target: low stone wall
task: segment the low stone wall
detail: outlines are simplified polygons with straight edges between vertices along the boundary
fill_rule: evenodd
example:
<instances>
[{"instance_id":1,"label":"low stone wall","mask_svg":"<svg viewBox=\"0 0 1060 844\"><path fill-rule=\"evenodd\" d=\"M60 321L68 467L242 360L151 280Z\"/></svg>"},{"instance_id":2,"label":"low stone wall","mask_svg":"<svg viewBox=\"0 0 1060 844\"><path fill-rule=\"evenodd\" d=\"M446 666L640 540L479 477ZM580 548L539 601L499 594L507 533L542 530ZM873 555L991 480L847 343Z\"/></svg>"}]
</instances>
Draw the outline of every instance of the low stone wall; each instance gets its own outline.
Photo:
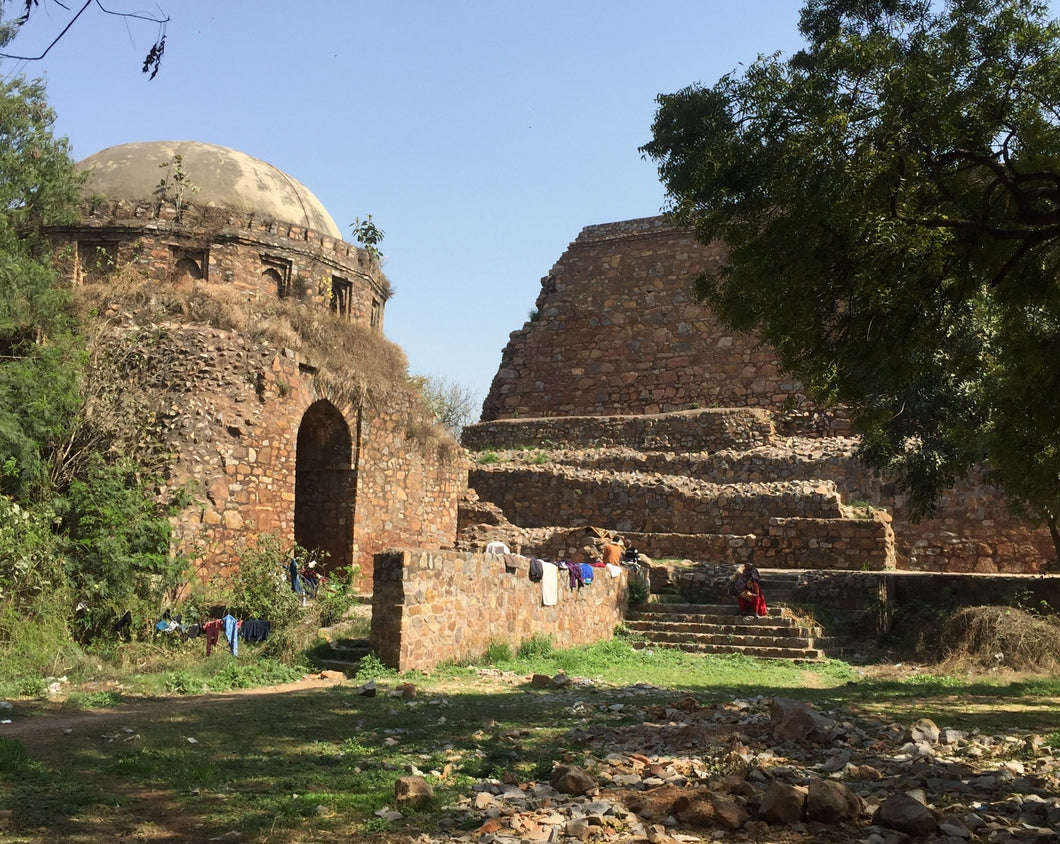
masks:
<instances>
[{"instance_id":1,"label":"low stone wall","mask_svg":"<svg viewBox=\"0 0 1060 844\"><path fill-rule=\"evenodd\" d=\"M894 536L886 514L880 513L874 518L853 520L817 519L770 519L768 529L760 534L733 535L729 534L700 535L626 532L622 534L624 539L652 559L687 559L701 561L706 565L736 566L750 563L760 568L795 569L819 568L836 570L881 571L895 568Z\"/></svg>"},{"instance_id":2,"label":"low stone wall","mask_svg":"<svg viewBox=\"0 0 1060 844\"><path fill-rule=\"evenodd\" d=\"M789 594L779 594L770 581L771 571L759 565L767 601L775 600L812 611L826 626L828 635L846 633L848 637L873 636L888 631L894 613L904 605L915 603L931 603L941 608L990 605L1041 607L1044 601L1055 611L1060 611L1060 575L995 575L932 573L900 571L799 571ZM684 567L655 564L651 567L650 580L653 593L676 587L683 599L693 603L733 603L732 584L740 566L722 563Z\"/></svg>"},{"instance_id":3,"label":"low stone wall","mask_svg":"<svg viewBox=\"0 0 1060 844\"><path fill-rule=\"evenodd\" d=\"M502 556L419 549L393 549L375 556L370 645L375 654L385 664L400 671L428 670L442 662L480 656L495 642L510 644L514 652L521 643L536 636L549 637L558 649L611 638L624 616L628 593L625 569L614 579L599 568L591 585L572 590L565 572L560 572L560 585L557 605L542 606L542 584L529 581L529 558L512 555Z\"/></svg>"},{"instance_id":4,"label":"low stone wall","mask_svg":"<svg viewBox=\"0 0 1060 844\"><path fill-rule=\"evenodd\" d=\"M650 451L700 452L727 449L745 450L772 442L774 432L770 414L764 410L751 408L690 410L647 416L582 416L501 420L465 426L462 433L462 443L470 450L517 448L522 446L584 448L623 446Z\"/></svg>"},{"instance_id":5,"label":"low stone wall","mask_svg":"<svg viewBox=\"0 0 1060 844\"><path fill-rule=\"evenodd\" d=\"M767 536L760 538L751 560L759 567L793 568L886 570L895 568L895 543L889 515L878 512L874 518L848 520L771 518Z\"/></svg>"}]
</instances>

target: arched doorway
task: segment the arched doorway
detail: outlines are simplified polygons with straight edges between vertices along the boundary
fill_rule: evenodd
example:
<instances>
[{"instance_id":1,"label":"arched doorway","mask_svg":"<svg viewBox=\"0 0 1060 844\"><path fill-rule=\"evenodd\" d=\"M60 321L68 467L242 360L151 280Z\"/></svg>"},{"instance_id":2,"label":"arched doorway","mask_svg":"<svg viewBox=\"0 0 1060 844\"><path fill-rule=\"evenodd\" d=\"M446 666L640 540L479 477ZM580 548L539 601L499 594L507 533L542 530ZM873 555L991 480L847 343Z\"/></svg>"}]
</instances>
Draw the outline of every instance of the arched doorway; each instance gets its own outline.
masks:
<instances>
[{"instance_id":1,"label":"arched doorway","mask_svg":"<svg viewBox=\"0 0 1060 844\"><path fill-rule=\"evenodd\" d=\"M310 406L303 416L297 436L295 493L295 542L305 548L327 551L325 570L337 570L347 567L352 560L353 525L356 492L355 445L348 424L336 407L327 400L319 400Z\"/></svg>"}]
</instances>

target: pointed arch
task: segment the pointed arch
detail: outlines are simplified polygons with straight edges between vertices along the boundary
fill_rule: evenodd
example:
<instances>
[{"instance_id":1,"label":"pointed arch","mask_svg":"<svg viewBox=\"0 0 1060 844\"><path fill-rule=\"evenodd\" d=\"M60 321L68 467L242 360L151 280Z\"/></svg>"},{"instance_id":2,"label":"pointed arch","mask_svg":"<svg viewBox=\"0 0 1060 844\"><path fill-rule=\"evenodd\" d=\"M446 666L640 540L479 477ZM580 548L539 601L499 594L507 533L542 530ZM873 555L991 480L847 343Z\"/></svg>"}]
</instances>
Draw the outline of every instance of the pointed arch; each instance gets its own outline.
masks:
<instances>
[{"instance_id":1,"label":"pointed arch","mask_svg":"<svg viewBox=\"0 0 1060 844\"><path fill-rule=\"evenodd\" d=\"M352 562L353 527L356 502L356 441L344 416L329 400L319 400L311 405L303 415L297 435L295 493L295 542L303 547L327 552L326 570L340 570Z\"/></svg>"}]
</instances>

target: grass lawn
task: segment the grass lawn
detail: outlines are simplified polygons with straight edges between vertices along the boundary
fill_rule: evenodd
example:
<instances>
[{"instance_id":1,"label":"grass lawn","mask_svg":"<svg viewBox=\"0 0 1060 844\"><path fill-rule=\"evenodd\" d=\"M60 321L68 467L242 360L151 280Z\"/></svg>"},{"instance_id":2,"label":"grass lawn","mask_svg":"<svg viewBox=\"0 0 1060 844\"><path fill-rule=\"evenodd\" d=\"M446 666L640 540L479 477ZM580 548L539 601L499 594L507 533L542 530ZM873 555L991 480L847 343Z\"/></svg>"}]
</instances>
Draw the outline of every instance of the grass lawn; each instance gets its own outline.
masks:
<instances>
[{"instance_id":1,"label":"grass lawn","mask_svg":"<svg viewBox=\"0 0 1060 844\"><path fill-rule=\"evenodd\" d=\"M10 727L0 726L0 838L6 842L194 841L289 842L338 842L375 837L392 840L421 831L460 828L469 821L450 807L480 779L508 776L518 781L547 780L556 761L579 761L581 750L566 736L574 724L621 725L637 722L642 708L691 696L702 703L756 695L797 697L824 706L885 716L904 724L926 715L941 725L989 732L1033 731L1060 747L1060 678L959 678L933 675L911 668L878 671L837 662L801 666L736 657L701 657L668 650L638 651L619 639L555 653L546 646L524 648L522 657L500 652L488 666L448 666L430 674L394 675L371 665L355 680L326 688L302 684L280 694L254 691L144 697L123 693L87 694L64 706L18 701ZM422 771L437 792L436 803L395 821L377 813L393 807L395 780ZM531 687L530 675L562 673L587 680L564 689ZM394 697L385 693L406 682L416 685L415 698ZM373 675L380 691L374 698L358 694L358 686ZM250 651L240 661L249 665L255 656ZM210 662L232 657L215 654Z\"/></svg>"}]
</instances>

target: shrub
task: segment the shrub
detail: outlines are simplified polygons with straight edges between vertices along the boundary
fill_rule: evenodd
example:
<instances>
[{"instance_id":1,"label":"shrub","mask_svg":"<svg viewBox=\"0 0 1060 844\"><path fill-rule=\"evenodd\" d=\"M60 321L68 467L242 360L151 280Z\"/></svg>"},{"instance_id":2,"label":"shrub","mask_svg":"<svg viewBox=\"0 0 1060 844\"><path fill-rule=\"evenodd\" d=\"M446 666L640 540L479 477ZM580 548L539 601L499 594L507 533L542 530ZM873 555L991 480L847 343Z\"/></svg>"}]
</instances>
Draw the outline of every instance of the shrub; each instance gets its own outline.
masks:
<instances>
[{"instance_id":1,"label":"shrub","mask_svg":"<svg viewBox=\"0 0 1060 844\"><path fill-rule=\"evenodd\" d=\"M521 659L546 659L552 656L554 649L551 637L538 634L522 642L517 649L517 656Z\"/></svg>"},{"instance_id":2,"label":"shrub","mask_svg":"<svg viewBox=\"0 0 1060 844\"><path fill-rule=\"evenodd\" d=\"M301 601L290 587L286 572L289 557L274 534L265 534L258 537L254 544L245 546L241 552L236 571L220 583L221 587L216 595L232 614L243 619L261 619L270 621L273 637L297 621ZM216 580L213 585L215 589L219 585Z\"/></svg>"},{"instance_id":3,"label":"shrub","mask_svg":"<svg viewBox=\"0 0 1060 844\"><path fill-rule=\"evenodd\" d=\"M65 538L66 577L79 608L71 623L78 638L87 641L97 636L128 610L135 620L153 619L160 611L163 596L176 590L187 577L187 560L170 554L171 525L166 512L149 496L138 465L125 458L108 464L101 456L95 455L87 462L83 476L73 479L58 506Z\"/></svg>"},{"instance_id":4,"label":"shrub","mask_svg":"<svg viewBox=\"0 0 1060 844\"><path fill-rule=\"evenodd\" d=\"M513 657L512 650L510 644L506 642L493 641L488 645L483 658L486 663L492 665L502 663L511 662Z\"/></svg>"}]
</instances>

